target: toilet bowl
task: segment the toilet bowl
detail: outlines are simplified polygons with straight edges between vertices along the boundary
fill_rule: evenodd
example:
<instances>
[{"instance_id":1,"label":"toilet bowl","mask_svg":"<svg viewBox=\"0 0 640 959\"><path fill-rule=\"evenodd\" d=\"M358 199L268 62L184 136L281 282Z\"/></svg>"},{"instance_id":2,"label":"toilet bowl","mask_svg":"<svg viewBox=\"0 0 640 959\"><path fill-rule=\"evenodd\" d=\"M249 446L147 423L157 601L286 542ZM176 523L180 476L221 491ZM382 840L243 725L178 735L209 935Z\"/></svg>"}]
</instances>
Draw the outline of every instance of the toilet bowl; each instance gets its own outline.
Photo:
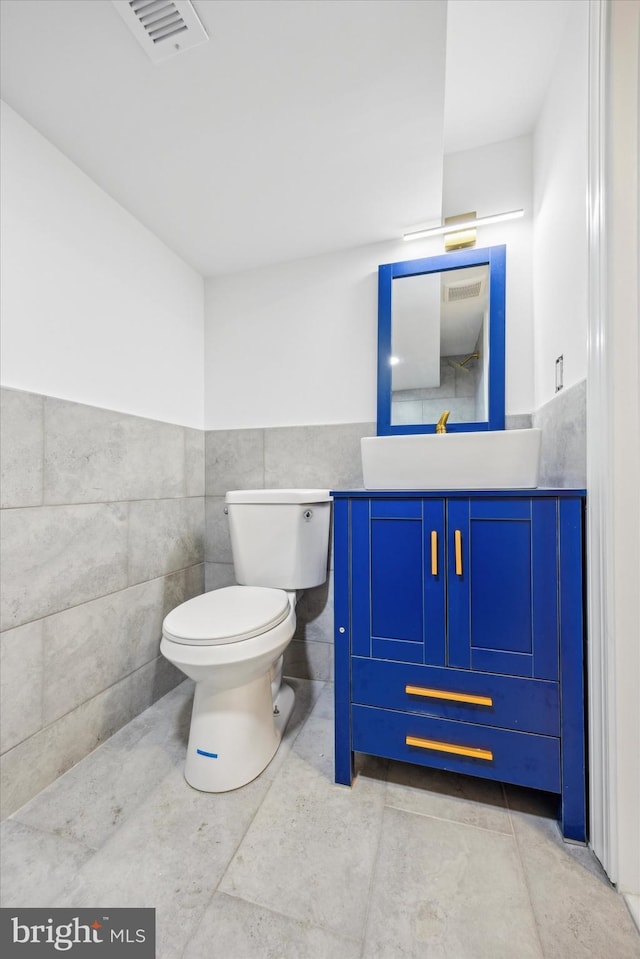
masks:
<instances>
[{"instance_id":1,"label":"toilet bowl","mask_svg":"<svg viewBox=\"0 0 640 959\"><path fill-rule=\"evenodd\" d=\"M294 693L287 685L280 685L274 701L272 686L272 669L281 658L295 631L295 597L282 590L258 587L231 586L204 594L184 603L167 616L164 623L161 653L196 683L184 778L196 789L219 792L237 788L255 778L271 760L277 749L294 703Z\"/></svg>"},{"instance_id":2,"label":"toilet bowl","mask_svg":"<svg viewBox=\"0 0 640 959\"><path fill-rule=\"evenodd\" d=\"M260 490L227 493L226 502L229 515L236 577L244 583L207 592L176 607L164 620L160 653L196 683L184 774L188 783L198 790L221 793L245 785L261 773L276 753L294 705L294 691L281 680L283 653L293 637L296 625L295 605L300 590L325 581L330 502L327 490Z\"/></svg>"}]
</instances>

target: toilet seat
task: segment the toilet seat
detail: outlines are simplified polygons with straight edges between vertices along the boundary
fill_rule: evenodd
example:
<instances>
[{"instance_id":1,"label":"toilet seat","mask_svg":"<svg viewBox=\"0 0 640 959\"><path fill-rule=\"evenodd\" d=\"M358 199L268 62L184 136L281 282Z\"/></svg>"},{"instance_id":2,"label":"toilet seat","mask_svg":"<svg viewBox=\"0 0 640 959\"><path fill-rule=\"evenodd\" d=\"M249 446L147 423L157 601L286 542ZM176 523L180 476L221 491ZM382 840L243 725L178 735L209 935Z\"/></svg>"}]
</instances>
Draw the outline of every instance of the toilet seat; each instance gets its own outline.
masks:
<instances>
[{"instance_id":1,"label":"toilet seat","mask_svg":"<svg viewBox=\"0 0 640 959\"><path fill-rule=\"evenodd\" d=\"M283 590L268 587L230 586L204 593L180 605L167 615L163 624L163 637L179 644L199 646L229 644L252 638L274 628L285 620L291 609L288 594Z\"/></svg>"}]
</instances>

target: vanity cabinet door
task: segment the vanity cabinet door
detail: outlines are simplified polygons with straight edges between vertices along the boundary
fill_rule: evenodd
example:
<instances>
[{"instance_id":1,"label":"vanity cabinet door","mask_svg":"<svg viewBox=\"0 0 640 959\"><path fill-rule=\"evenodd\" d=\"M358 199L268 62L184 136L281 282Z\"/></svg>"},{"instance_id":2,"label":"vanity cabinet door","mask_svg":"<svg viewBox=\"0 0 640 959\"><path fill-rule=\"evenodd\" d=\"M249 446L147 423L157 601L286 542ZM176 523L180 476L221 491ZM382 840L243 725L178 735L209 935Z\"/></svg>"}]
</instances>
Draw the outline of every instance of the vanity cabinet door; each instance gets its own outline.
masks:
<instances>
[{"instance_id":1,"label":"vanity cabinet door","mask_svg":"<svg viewBox=\"0 0 640 959\"><path fill-rule=\"evenodd\" d=\"M477 671L550 680L558 680L558 646L559 626L557 500L550 498L488 498L450 499L447 506L448 572L448 666Z\"/></svg>"},{"instance_id":2,"label":"vanity cabinet door","mask_svg":"<svg viewBox=\"0 0 640 959\"><path fill-rule=\"evenodd\" d=\"M353 500L351 504L351 537L352 655L407 663L444 665L446 657L445 616L445 508L443 499L398 498Z\"/></svg>"},{"instance_id":3,"label":"vanity cabinet door","mask_svg":"<svg viewBox=\"0 0 640 959\"><path fill-rule=\"evenodd\" d=\"M351 525L352 655L399 662L452 667L491 673L551 680L558 680L558 566L557 507L555 499L509 498L370 498L351 502Z\"/></svg>"}]
</instances>

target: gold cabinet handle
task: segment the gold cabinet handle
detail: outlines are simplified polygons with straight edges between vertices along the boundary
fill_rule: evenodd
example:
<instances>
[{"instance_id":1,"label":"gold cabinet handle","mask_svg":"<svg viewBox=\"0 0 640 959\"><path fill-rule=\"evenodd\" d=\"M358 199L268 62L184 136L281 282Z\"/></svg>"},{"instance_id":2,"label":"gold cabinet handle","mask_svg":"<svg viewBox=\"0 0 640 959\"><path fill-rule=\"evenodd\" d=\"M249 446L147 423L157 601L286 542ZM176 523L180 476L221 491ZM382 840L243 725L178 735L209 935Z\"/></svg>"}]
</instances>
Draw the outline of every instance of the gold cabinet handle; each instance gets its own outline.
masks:
<instances>
[{"instance_id":1,"label":"gold cabinet handle","mask_svg":"<svg viewBox=\"0 0 640 959\"><path fill-rule=\"evenodd\" d=\"M493 754L490 750L474 747L452 744L410 736L406 736L406 745L411 746L480 759L489 761L493 760Z\"/></svg>"},{"instance_id":2,"label":"gold cabinet handle","mask_svg":"<svg viewBox=\"0 0 640 959\"><path fill-rule=\"evenodd\" d=\"M462 575L463 570L462 567L462 534L460 530L456 529L454 534L455 550L455 571L456 575Z\"/></svg>"},{"instance_id":3,"label":"gold cabinet handle","mask_svg":"<svg viewBox=\"0 0 640 959\"><path fill-rule=\"evenodd\" d=\"M405 685L405 694L464 703L492 707L493 703L492 697L461 692L449 691L410 685Z\"/></svg>"},{"instance_id":4,"label":"gold cabinet handle","mask_svg":"<svg viewBox=\"0 0 640 959\"><path fill-rule=\"evenodd\" d=\"M438 535L436 530L431 530L431 572L433 576L438 576Z\"/></svg>"}]
</instances>

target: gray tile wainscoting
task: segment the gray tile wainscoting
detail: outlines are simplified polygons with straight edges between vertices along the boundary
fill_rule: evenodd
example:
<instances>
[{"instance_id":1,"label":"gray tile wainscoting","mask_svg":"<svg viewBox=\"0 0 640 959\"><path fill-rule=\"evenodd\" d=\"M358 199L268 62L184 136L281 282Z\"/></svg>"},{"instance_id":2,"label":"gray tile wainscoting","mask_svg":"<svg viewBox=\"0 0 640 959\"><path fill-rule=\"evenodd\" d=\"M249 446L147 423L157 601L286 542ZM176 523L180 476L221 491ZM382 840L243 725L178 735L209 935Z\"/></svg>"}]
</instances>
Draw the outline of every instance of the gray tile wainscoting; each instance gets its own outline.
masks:
<instances>
[{"instance_id":1,"label":"gray tile wainscoting","mask_svg":"<svg viewBox=\"0 0 640 959\"><path fill-rule=\"evenodd\" d=\"M2 533L3 553L1 606L2 704L1 764L5 816L57 777L183 679L158 653L162 619L168 610L195 594L235 583L224 503L226 490L277 487L361 488L360 438L375 435L375 423L200 431L13 389L1 390ZM534 415L532 424L543 428L543 485L584 486L585 385L564 391ZM291 677L324 682L333 677L333 618L331 554L329 550L327 583L304 593L298 605L296 634L286 653L285 672ZM532 426L531 415L507 416L507 429Z\"/></svg>"},{"instance_id":2,"label":"gray tile wainscoting","mask_svg":"<svg viewBox=\"0 0 640 959\"><path fill-rule=\"evenodd\" d=\"M555 397L533 414L533 426L542 429L540 476L540 486L567 488L586 488L586 379L569 388L558 392Z\"/></svg>"},{"instance_id":3,"label":"gray tile wainscoting","mask_svg":"<svg viewBox=\"0 0 640 959\"><path fill-rule=\"evenodd\" d=\"M182 675L159 655L161 624L165 612L204 589L204 432L14 389L2 389L0 410L2 450L2 574L1 589L2 727L1 752L3 815L7 815L89 753L100 743L184 679Z\"/></svg>"},{"instance_id":4,"label":"gray tile wainscoting","mask_svg":"<svg viewBox=\"0 0 640 959\"><path fill-rule=\"evenodd\" d=\"M257 488L362 488L360 437L376 435L375 423L346 424L210 431L206 432L206 492L205 581L207 590L235 583L227 523L224 513L224 495L228 490ZM285 654L285 674L298 678L321 681L331 680L333 675L333 594L330 548L328 559L329 568L327 583L303 593L297 608L297 627L295 635Z\"/></svg>"}]
</instances>

